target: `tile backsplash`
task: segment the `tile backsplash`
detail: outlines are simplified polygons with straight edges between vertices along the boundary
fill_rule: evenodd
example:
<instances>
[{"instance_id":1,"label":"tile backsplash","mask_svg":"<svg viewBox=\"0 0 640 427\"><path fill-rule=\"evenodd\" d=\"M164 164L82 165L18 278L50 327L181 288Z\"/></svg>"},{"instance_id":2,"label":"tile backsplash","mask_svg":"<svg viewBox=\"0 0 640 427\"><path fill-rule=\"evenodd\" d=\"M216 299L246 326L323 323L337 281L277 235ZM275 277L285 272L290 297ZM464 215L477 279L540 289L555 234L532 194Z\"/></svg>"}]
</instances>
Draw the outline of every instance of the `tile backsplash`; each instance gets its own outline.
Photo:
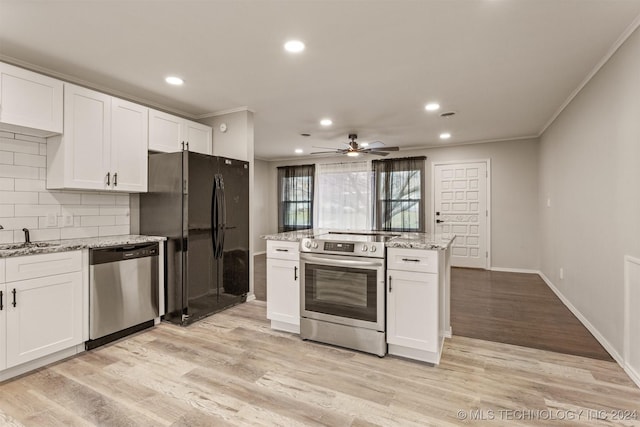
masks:
<instances>
[{"instance_id":1,"label":"tile backsplash","mask_svg":"<svg viewBox=\"0 0 640 427\"><path fill-rule=\"evenodd\" d=\"M0 131L0 224L5 228L0 230L0 243L16 243L24 241L23 228L29 228L31 240L36 241L116 235L125 235L130 233L130 194L107 192L46 190L46 139Z\"/></svg>"}]
</instances>

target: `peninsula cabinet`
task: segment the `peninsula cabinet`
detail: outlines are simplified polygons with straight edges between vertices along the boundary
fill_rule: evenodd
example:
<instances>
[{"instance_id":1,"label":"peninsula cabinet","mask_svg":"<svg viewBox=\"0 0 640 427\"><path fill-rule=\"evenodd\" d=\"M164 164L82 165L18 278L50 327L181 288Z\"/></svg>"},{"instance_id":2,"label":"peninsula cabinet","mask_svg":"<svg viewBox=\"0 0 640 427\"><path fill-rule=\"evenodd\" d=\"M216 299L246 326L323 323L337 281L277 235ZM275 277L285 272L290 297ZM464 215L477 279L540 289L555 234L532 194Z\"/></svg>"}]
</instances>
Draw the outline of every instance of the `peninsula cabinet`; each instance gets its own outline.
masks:
<instances>
[{"instance_id":1,"label":"peninsula cabinet","mask_svg":"<svg viewBox=\"0 0 640 427\"><path fill-rule=\"evenodd\" d=\"M31 71L0 62L0 129L22 134L44 137L63 133L63 82Z\"/></svg>"},{"instance_id":2,"label":"peninsula cabinet","mask_svg":"<svg viewBox=\"0 0 640 427\"><path fill-rule=\"evenodd\" d=\"M149 109L149 150L159 152L177 152L184 149L195 152L212 155L212 128L205 125L156 110Z\"/></svg>"},{"instance_id":3,"label":"peninsula cabinet","mask_svg":"<svg viewBox=\"0 0 640 427\"><path fill-rule=\"evenodd\" d=\"M65 84L64 118L65 130L63 135L49 138L47 144L47 189L75 189L132 192L147 192L147 180L148 109L143 106L71 84Z\"/></svg>"},{"instance_id":4,"label":"peninsula cabinet","mask_svg":"<svg viewBox=\"0 0 640 427\"><path fill-rule=\"evenodd\" d=\"M6 379L2 370L13 368L60 351L74 348L83 342L83 283L81 251L63 252L2 259L5 269L5 283L0 285L0 290L3 294L0 316L0 380Z\"/></svg>"},{"instance_id":5,"label":"peninsula cabinet","mask_svg":"<svg viewBox=\"0 0 640 427\"><path fill-rule=\"evenodd\" d=\"M300 333L300 309L299 242L293 242L269 240L267 244L267 317L271 322L271 328L295 333Z\"/></svg>"},{"instance_id":6,"label":"peninsula cabinet","mask_svg":"<svg viewBox=\"0 0 640 427\"><path fill-rule=\"evenodd\" d=\"M445 273L444 268L440 268L444 251L395 248L389 248L387 252L387 334L388 352L395 355L438 364L444 338L441 322L443 311L441 293L444 289L444 282L439 275Z\"/></svg>"}]
</instances>

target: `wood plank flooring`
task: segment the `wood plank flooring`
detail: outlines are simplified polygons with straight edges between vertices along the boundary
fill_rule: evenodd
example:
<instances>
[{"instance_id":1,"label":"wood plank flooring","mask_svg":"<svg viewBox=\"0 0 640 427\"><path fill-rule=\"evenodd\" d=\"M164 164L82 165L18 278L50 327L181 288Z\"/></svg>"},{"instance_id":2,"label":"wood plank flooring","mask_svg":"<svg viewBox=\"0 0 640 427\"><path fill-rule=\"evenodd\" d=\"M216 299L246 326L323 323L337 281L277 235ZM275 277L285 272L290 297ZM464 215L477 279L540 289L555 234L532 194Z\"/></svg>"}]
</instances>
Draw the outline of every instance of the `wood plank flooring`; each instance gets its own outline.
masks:
<instances>
[{"instance_id":1,"label":"wood plank flooring","mask_svg":"<svg viewBox=\"0 0 640 427\"><path fill-rule=\"evenodd\" d=\"M388 356L384 358L301 340L295 335L270 330L264 302L252 301L211 316L185 328L165 323L117 342L77 356L0 385L0 425L23 426L77 425L120 426L295 426L312 425L345 426L503 425L507 424L526 425L615 425L612 410L628 410L626 425L638 425L637 418L640 408L640 391L616 363L457 336L446 342L441 364L437 367ZM559 422L557 417L572 417L572 422Z\"/></svg>"},{"instance_id":2,"label":"wood plank flooring","mask_svg":"<svg viewBox=\"0 0 640 427\"><path fill-rule=\"evenodd\" d=\"M537 274L529 274L487 271L474 269L453 268L451 280L451 322L454 335L458 335L475 338L612 361L611 356L561 301Z\"/></svg>"}]
</instances>

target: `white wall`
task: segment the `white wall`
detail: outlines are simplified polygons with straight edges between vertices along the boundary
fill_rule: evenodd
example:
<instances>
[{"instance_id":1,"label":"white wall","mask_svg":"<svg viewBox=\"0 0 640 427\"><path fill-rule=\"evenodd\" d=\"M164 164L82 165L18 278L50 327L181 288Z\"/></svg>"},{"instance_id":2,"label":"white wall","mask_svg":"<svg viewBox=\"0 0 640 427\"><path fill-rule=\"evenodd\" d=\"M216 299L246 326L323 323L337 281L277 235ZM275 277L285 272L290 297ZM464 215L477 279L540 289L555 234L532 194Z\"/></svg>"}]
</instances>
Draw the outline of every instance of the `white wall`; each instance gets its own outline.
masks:
<instances>
[{"instance_id":1,"label":"white wall","mask_svg":"<svg viewBox=\"0 0 640 427\"><path fill-rule=\"evenodd\" d=\"M540 200L538 204L541 222L541 271L608 343L615 352L622 355L623 341L623 255L640 256L640 31L636 31L622 46L569 105L541 137L540 164ZM564 268L564 280L559 277L559 269ZM551 200L551 207L546 207L547 198Z\"/></svg>"},{"instance_id":2,"label":"white wall","mask_svg":"<svg viewBox=\"0 0 640 427\"><path fill-rule=\"evenodd\" d=\"M427 156L426 183L426 199L427 226L431 227L432 220L431 193L432 193L431 172L433 162L476 159L491 159L491 231L492 267L531 270L539 270L538 187L538 141L534 139L507 141L407 151L392 153L389 157ZM269 198L274 201L270 208L268 233L277 233L277 176L276 167L286 165L316 163L347 162L350 158L343 157L295 159L270 163L269 188L270 194Z\"/></svg>"},{"instance_id":3,"label":"white wall","mask_svg":"<svg viewBox=\"0 0 640 427\"><path fill-rule=\"evenodd\" d=\"M0 223L4 228L0 233L0 243L24 242L23 228L30 228L30 238L34 241L130 234L130 223L129 194L116 193L46 190L46 139L4 132L0 132ZM73 227L63 227L63 215L73 215ZM56 226L51 227L47 226L47 216L50 212L56 216Z\"/></svg>"},{"instance_id":4,"label":"white wall","mask_svg":"<svg viewBox=\"0 0 640 427\"><path fill-rule=\"evenodd\" d=\"M252 200L251 214L253 218L254 225L252 238L254 241L254 252L266 252L266 241L259 237L262 235L271 233L270 222L270 215L272 207L276 200L271 197L270 188L271 181L270 178L270 166L269 162L255 159L254 164L254 196Z\"/></svg>"}]
</instances>

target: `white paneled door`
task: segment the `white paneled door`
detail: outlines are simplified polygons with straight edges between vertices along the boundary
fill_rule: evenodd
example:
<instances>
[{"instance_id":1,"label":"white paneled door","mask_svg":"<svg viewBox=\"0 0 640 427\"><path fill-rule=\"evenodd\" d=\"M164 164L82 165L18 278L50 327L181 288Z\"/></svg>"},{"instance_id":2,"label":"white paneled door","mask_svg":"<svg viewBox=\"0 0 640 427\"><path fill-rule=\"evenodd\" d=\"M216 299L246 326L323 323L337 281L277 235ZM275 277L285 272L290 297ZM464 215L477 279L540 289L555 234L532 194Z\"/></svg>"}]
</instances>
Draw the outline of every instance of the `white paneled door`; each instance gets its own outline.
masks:
<instances>
[{"instance_id":1,"label":"white paneled door","mask_svg":"<svg viewBox=\"0 0 640 427\"><path fill-rule=\"evenodd\" d=\"M488 161L483 161L454 163L434 164L434 229L436 234L441 234L446 237L456 235L451 252L451 266L481 268L485 269L489 268L488 227Z\"/></svg>"}]
</instances>

